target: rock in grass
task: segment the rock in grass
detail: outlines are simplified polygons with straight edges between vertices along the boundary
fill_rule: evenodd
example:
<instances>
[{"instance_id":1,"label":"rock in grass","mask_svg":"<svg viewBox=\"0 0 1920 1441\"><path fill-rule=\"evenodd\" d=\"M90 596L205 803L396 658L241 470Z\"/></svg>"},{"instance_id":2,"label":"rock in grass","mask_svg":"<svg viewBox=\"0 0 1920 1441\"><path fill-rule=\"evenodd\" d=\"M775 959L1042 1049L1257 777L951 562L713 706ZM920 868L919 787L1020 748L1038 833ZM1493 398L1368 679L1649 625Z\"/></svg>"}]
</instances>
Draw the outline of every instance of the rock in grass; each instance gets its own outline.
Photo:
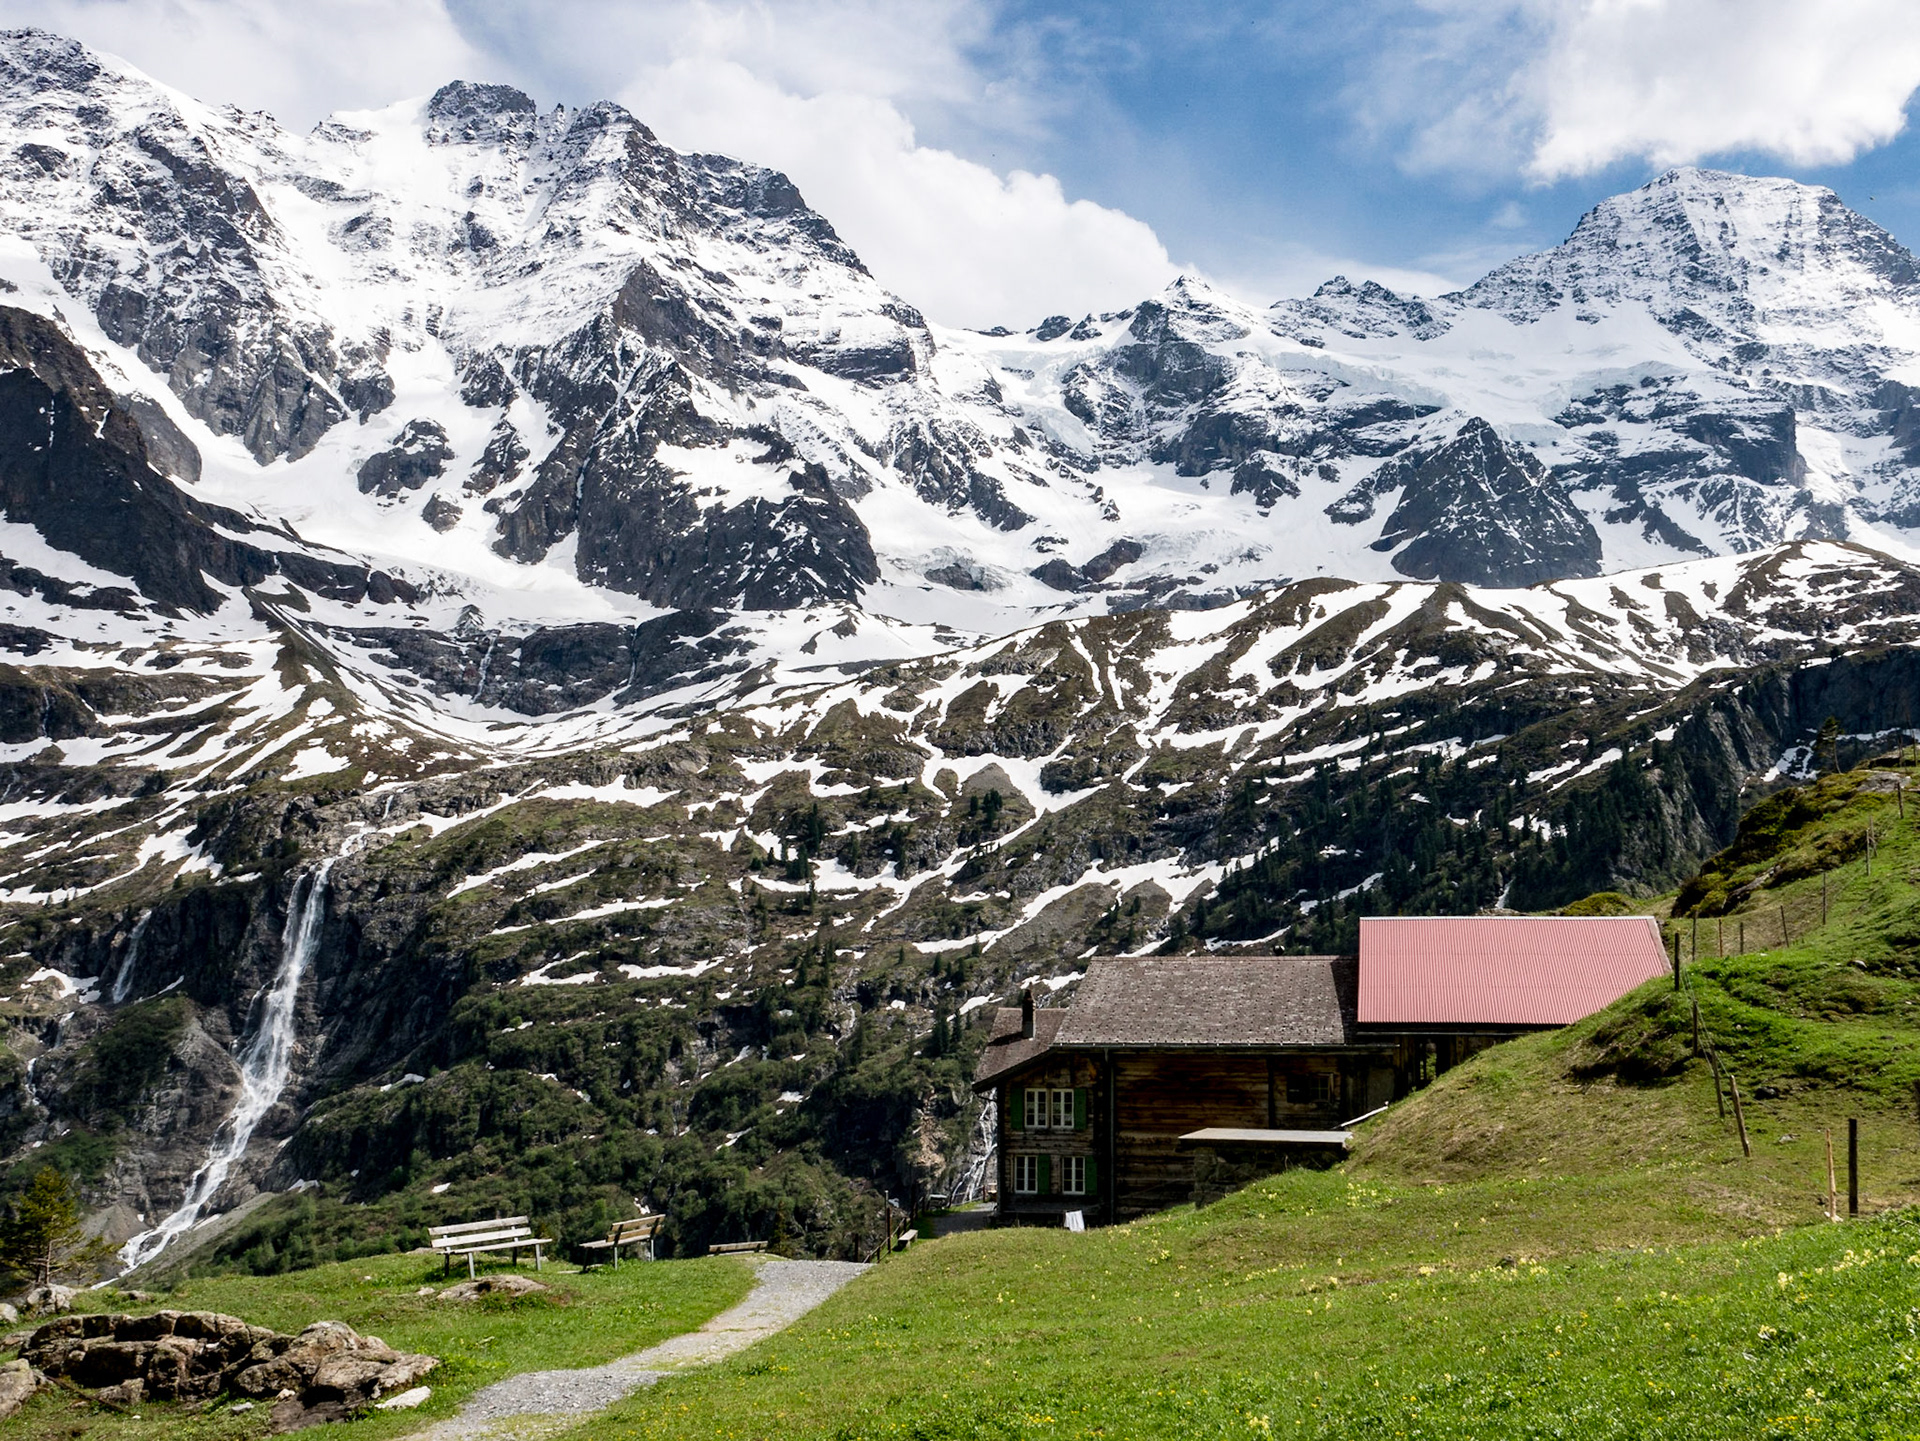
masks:
<instances>
[{"instance_id":1,"label":"rock in grass","mask_svg":"<svg viewBox=\"0 0 1920 1441\"><path fill-rule=\"evenodd\" d=\"M0 1366L0 1421L11 1416L39 1386L43 1379L26 1360L16 1360Z\"/></svg>"},{"instance_id":2,"label":"rock in grass","mask_svg":"<svg viewBox=\"0 0 1920 1441\"><path fill-rule=\"evenodd\" d=\"M93 1391L99 1398L123 1404L208 1398L231 1392L250 1399L273 1401L274 1429L292 1430L361 1413L383 1396L411 1388L439 1364L435 1357L397 1352L376 1336L363 1336L343 1323L323 1320L291 1337L218 1313L161 1310L145 1316L115 1314L62 1317L43 1326L29 1338L23 1359L47 1374Z\"/></svg>"},{"instance_id":3,"label":"rock in grass","mask_svg":"<svg viewBox=\"0 0 1920 1441\"><path fill-rule=\"evenodd\" d=\"M548 1291L549 1287L531 1278L512 1274L502 1274L459 1283L440 1292L438 1300L470 1301L491 1295L514 1297Z\"/></svg>"},{"instance_id":4,"label":"rock in grass","mask_svg":"<svg viewBox=\"0 0 1920 1441\"><path fill-rule=\"evenodd\" d=\"M376 1403L376 1410L400 1410L417 1408L431 1397L432 1389L426 1386L418 1386L394 1395Z\"/></svg>"},{"instance_id":5,"label":"rock in grass","mask_svg":"<svg viewBox=\"0 0 1920 1441\"><path fill-rule=\"evenodd\" d=\"M35 1287L27 1291L21 1299L20 1313L30 1317L63 1314L71 1311L76 1292L74 1288L50 1284Z\"/></svg>"}]
</instances>

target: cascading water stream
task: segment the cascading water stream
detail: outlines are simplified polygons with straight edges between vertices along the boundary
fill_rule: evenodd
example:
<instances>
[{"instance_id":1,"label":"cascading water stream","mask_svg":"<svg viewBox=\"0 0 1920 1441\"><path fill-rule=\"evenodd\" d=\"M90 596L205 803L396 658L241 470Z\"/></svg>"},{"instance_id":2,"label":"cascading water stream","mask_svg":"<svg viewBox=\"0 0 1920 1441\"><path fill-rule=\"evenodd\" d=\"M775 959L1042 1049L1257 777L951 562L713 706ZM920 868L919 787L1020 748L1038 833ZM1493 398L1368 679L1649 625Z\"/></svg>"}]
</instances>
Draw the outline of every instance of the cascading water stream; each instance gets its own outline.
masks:
<instances>
[{"instance_id":1,"label":"cascading water stream","mask_svg":"<svg viewBox=\"0 0 1920 1441\"><path fill-rule=\"evenodd\" d=\"M974 1131L960 1168L961 1182L951 1200L954 1205L980 1200L984 1193L986 1180L992 1172L997 1151L996 1104L990 1097L983 1104L977 1116Z\"/></svg>"},{"instance_id":2,"label":"cascading water stream","mask_svg":"<svg viewBox=\"0 0 1920 1441\"><path fill-rule=\"evenodd\" d=\"M283 930L280 966L259 1007L259 1021L240 1053L241 1097L214 1137L206 1163L194 1173L181 1206L154 1227L128 1240L119 1254L123 1269L129 1270L155 1258L171 1242L198 1222L204 1209L224 1184L234 1164L244 1156L256 1127L282 1094L290 1077L295 1033L295 1015L299 986L318 948L325 909L328 876L334 861L330 858L307 876L304 895L297 889Z\"/></svg>"},{"instance_id":3,"label":"cascading water stream","mask_svg":"<svg viewBox=\"0 0 1920 1441\"><path fill-rule=\"evenodd\" d=\"M140 915L131 930L124 955L109 994L110 1003L117 1005L125 1001L132 978L137 967L145 933L153 914L150 909Z\"/></svg>"}]
</instances>

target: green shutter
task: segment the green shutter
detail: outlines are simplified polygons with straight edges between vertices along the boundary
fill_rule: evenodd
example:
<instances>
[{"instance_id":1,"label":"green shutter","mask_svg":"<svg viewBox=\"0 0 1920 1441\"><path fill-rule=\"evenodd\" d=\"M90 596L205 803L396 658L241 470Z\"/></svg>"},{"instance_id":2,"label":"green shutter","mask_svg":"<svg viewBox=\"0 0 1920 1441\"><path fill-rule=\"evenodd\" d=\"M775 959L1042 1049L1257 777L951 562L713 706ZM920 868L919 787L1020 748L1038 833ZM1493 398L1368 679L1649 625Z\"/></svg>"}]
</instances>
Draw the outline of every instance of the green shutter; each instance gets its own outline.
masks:
<instances>
[{"instance_id":1,"label":"green shutter","mask_svg":"<svg viewBox=\"0 0 1920 1441\"><path fill-rule=\"evenodd\" d=\"M1007 1100L1008 1126L1010 1131L1024 1131L1024 1088L1013 1086L1006 1089Z\"/></svg>"},{"instance_id":2,"label":"green shutter","mask_svg":"<svg viewBox=\"0 0 1920 1441\"><path fill-rule=\"evenodd\" d=\"M1092 1156L1088 1156L1085 1161L1085 1193L1090 1196L1098 1193L1096 1158Z\"/></svg>"},{"instance_id":3,"label":"green shutter","mask_svg":"<svg viewBox=\"0 0 1920 1441\"><path fill-rule=\"evenodd\" d=\"M1087 1128L1088 1092L1086 1088L1076 1088L1074 1092L1074 1129L1078 1132Z\"/></svg>"},{"instance_id":4,"label":"green shutter","mask_svg":"<svg viewBox=\"0 0 1920 1441\"><path fill-rule=\"evenodd\" d=\"M1053 1190L1051 1175L1051 1157L1043 1154L1039 1159L1039 1180L1038 1193L1043 1195L1052 1194Z\"/></svg>"}]
</instances>

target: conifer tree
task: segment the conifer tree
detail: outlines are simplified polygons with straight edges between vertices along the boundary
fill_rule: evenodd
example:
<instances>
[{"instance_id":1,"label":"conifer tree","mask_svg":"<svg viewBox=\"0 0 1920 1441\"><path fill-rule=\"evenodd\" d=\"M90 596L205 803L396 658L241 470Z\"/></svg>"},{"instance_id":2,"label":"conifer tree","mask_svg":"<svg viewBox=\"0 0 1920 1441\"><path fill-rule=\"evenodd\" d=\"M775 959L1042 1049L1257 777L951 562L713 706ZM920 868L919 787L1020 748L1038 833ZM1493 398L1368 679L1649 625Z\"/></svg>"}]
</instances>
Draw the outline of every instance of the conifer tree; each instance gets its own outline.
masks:
<instances>
[{"instance_id":1,"label":"conifer tree","mask_svg":"<svg viewBox=\"0 0 1920 1441\"><path fill-rule=\"evenodd\" d=\"M65 1174L51 1164L40 1169L0 1226L0 1265L38 1285L48 1284L60 1277L95 1270L105 1258L108 1248L101 1239L87 1236L82 1224L78 1200Z\"/></svg>"}]
</instances>

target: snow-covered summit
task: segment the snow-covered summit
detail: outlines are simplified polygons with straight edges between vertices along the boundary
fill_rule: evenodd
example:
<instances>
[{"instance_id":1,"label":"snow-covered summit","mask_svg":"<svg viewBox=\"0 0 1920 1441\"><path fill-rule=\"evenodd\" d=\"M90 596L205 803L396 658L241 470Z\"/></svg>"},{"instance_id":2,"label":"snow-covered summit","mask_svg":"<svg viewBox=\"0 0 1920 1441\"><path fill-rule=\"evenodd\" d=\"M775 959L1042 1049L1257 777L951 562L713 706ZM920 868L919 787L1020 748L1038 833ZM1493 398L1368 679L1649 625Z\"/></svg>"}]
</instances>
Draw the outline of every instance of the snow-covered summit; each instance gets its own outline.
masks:
<instances>
[{"instance_id":1,"label":"snow-covered summit","mask_svg":"<svg viewBox=\"0 0 1920 1441\"><path fill-rule=\"evenodd\" d=\"M1834 338L1858 342L1864 326L1877 339L1912 344L1920 314L1920 276L1913 256L1882 228L1847 208L1831 190L1783 179L1685 167L1668 172L1636 191L1605 200L1582 218L1566 242L1548 251L1509 262L1452 299L1529 321L1562 304L1590 314L1598 306L1640 301L1674 324L1691 308L1695 327L1708 317L1738 339L1803 339L1808 326L1825 331L1845 315L1854 328Z\"/></svg>"},{"instance_id":2,"label":"snow-covered summit","mask_svg":"<svg viewBox=\"0 0 1920 1441\"><path fill-rule=\"evenodd\" d=\"M1823 189L1711 171L1679 170L1595 208L1560 247L1512 262L1455 296L1415 298L1337 277L1308 297L1258 309L1188 276L1129 308L990 335L941 328L885 289L784 175L742 161L673 151L617 104L542 108L512 87L455 81L427 96L289 133L268 116L203 105L59 36L0 32L0 120L16 143L0 160L0 268L13 304L55 315L144 419L149 455L206 501L374 570L521 633L565 616L639 625L660 613L849 607L904 623L997 634L1043 616L1222 602L1303 575L1515 584L1834 536L1904 553L1920 514L1920 322L1909 254Z\"/></svg>"}]
</instances>

